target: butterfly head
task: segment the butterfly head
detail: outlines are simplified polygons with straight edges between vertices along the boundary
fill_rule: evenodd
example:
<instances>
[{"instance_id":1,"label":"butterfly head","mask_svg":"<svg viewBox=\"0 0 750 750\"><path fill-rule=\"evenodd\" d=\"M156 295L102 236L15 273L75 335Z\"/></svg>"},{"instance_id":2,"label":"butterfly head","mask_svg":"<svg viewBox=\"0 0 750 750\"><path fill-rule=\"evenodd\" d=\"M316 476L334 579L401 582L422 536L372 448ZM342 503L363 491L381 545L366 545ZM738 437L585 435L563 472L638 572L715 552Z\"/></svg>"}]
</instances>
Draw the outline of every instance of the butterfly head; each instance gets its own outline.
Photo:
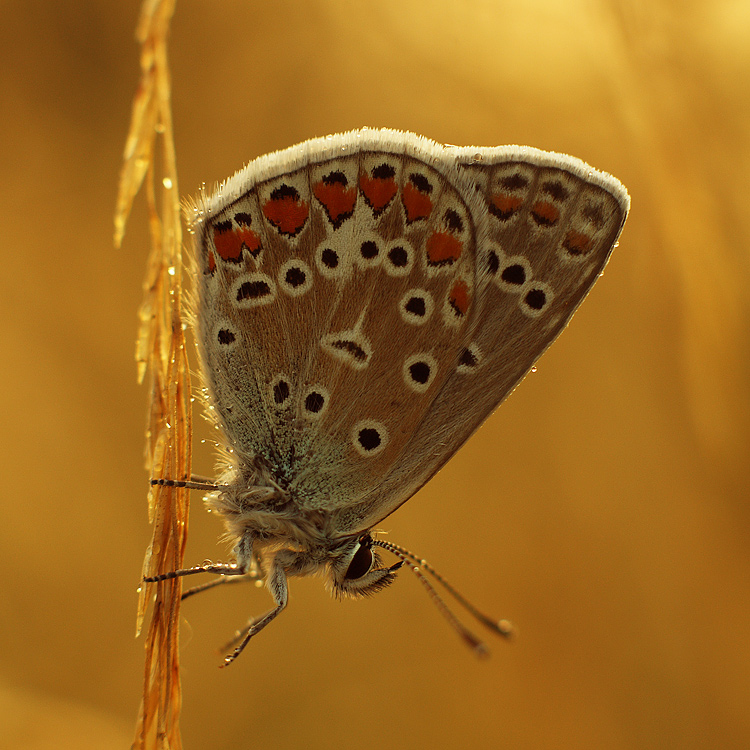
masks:
<instances>
[{"instance_id":1,"label":"butterfly head","mask_svg":"<svg viewBox=\"0 0 750 750\"><path fill-rule=\"evenodd\" d=\"M398 570L404 564L402 560L389 567L382 567L382 561L373 546L373 540L369 532L350 539L336 549L329 559L331 593L339 597L357 598L371 595L392 583Z\"/></svg>"}]
</instances>

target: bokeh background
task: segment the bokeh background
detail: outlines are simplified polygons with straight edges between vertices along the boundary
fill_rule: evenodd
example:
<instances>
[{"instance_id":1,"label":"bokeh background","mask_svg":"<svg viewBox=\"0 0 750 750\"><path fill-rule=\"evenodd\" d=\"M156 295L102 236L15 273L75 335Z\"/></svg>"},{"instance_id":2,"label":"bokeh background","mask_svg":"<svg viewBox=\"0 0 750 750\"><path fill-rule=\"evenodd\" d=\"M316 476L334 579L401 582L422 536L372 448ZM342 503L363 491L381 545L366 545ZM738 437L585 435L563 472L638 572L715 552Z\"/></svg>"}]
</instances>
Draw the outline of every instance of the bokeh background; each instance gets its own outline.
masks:
<instances>
[{"instance_id":1,"label":"bokeh background","mask_svg":"<svg viewBox=\"0 0 750 750\"><path fill-rule=\"evenodd\" d=\"M491 642L493 659L480 663L459 643L411 575L370 601L336 603L317 579L292 581L290 608L226 671L216 649L244 619L269 607L268 594L248 587L214 592L183 607L183 736L186 749L447 747L570 748L745 748L750 746L750 230L750 4L742 0L587 0L511 2L482 0L296 0L287 2L178 0L170 47L181 193L221 180L255 156L318 135L367 125L411 129L445 143L485 145L520 143L573 154L621 178L632 194L632 213L607 271L566 331L513 396L425 489L383 524L392 539L427 557L481 607L518 625L515 643ZM112 249L112 222L119 166L138 74L137 2L8 0L0 4L0 248L4 281L0 302L3 404L0 635L0 722L4 746L16 749L129 747L142 685L143 639L134 640L136 588L148 539L142 445L148 388L137 387L133 351L148 241L143 201L137 203L122 250ZM187 561L226 557L217 523L194 497ZM194 470L210 475L213 457L198 419Z\"/></svg>"}]
</instances>

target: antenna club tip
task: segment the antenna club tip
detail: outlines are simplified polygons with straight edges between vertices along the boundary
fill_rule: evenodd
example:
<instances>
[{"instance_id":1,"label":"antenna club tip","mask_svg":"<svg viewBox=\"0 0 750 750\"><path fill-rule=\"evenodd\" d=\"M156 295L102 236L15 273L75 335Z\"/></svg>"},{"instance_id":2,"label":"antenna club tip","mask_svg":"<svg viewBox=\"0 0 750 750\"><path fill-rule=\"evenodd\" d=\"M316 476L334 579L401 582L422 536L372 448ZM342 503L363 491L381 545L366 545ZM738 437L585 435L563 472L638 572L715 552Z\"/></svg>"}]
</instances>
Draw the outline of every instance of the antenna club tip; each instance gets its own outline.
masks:
<instances>
[{"instance_id":1,"label":"antenna club tip","mask_svg":"<svg viewBox=\"0 0 750 750\"><path fill-rule=\"evenodd\" d=\"M505 619L502 619L497 622L495 627L499 634L509 639L514 638L516 634L516 630L511 622Z\"/></svg>"}]
</instances>

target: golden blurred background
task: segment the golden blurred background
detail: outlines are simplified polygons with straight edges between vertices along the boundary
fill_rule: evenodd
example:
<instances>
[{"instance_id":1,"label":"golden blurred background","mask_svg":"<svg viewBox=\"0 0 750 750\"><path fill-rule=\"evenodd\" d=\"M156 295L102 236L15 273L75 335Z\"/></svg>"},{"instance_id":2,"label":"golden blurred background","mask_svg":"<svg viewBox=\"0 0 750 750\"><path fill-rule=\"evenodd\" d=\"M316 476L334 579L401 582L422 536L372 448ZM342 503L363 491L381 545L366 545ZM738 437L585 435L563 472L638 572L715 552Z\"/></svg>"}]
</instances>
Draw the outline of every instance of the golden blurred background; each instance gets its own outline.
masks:
<instances>
[{"instance_id":1,"label":"golden blurred background","mask_svg":"<svg viewBox=\"0 0 750 750\"><path fill-rule=\"evenodd\" d=\"M181 194L224 178L255 156L316 136L366 125L409 129L445 143L487 145L519 143L573 154L621 178L633 197L631 214L612 262L569 328L519 389L426 488L383 524L393 540L427 557L481 607L518 625L516 642L491 641L493 659L479 663L449 630L414 578L405 573L391 589L366 602L334 602L317 579L292 581L290 607L229 669L219 670L218 648L240 624L271 605L267 592L237 586L186 602L182 612L183 738L186 749L504 747L517 749L746 748L750 745L750 293L750 4L746 2L607 1L299 0L276 2L178 0L170 41L174 113ZM134 641L136 590L149 533L142 445L148 388L137 386L133 350L148 240L143 200L136 204L122 251L112 249L112 219L122 151L139 71L134 33L139 2L7 0L1 4L0 248L5 277L1 314L4 499L0 534L5 583L0 602L0 731L8 748L122 748L130 745L142 684L143 638ZM195 496L187 563L226 557L218 525ZM195 472L213 472L207 428L196 419Z\"/></svg>"}]
</instances>

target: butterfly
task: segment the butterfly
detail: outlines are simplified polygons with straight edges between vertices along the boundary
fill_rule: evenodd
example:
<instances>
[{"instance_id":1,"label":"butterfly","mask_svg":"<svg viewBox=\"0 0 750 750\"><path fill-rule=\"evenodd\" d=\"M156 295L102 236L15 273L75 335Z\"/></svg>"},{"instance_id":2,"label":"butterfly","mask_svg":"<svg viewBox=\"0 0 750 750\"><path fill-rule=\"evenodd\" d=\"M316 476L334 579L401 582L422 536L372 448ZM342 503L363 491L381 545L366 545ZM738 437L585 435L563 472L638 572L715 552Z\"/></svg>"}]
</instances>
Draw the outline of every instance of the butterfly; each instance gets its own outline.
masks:
<instances>
[{"instance_id":1,"label":"butterfly","mask_svg":"<svg viewBox=\"0 0 750 750\"><path fill-rule=\"evenodd\" d=\"M429 573L486 625L504 636L510 632L507 621L496 622L476 610L431 567L400 546L376 537L372 528L404 503L444 465L526 374L562 330L605 267L629 211L629 195L616 179L569 156L516 146L485 148L445 146L411 133L382 129L364 129L312 140L256 159L214 190L185 205L195 251L193 319L208 412L222 436L221 475L217 481L152 481L208 491L207 504L223 518L236 561L212 563L146 578L150 582L201 572L218 573L217 584L236 576L263 578L276 606L241 630L227 664L288 604L288 577L324 572L334 595L367 596L391 584L404 563L434 592L422 571ZM484 647L435 596L448 619L479 653ZM381 562L379 549L393 553L399 561L389 567Z\"/></svg>"}]
</instances>

